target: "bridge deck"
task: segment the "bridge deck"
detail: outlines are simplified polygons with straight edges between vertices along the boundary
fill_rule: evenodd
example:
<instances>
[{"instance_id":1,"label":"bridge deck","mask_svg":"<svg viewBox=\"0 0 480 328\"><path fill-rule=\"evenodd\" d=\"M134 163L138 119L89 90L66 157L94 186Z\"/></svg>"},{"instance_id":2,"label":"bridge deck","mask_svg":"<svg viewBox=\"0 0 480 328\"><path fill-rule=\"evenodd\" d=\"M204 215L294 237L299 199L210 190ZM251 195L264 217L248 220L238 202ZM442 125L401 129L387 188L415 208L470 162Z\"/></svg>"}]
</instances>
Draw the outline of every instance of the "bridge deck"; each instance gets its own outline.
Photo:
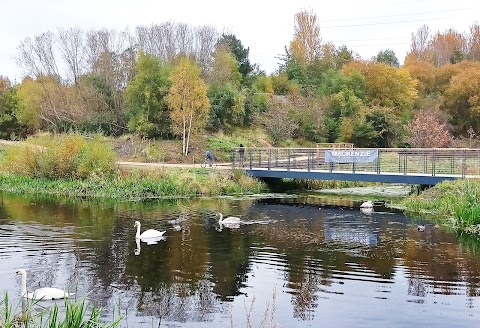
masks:
<instances>
[{"instance_id":1,"label":"bridge deck","mask_svg":"<svg viewBox=\"0 0 480 328\"><path fill-rule=\"evenodd\" d=\"M445 180L452 180L460 178L480 178L480 151L475 149L370 149L351 149L343 151L334 150L327 148L246 148L244 158L240 158L240 154L237 150L232 153L232 167L241 167L249 174L256 177L309 179L378 182L393 183L422 184L432 185Z\"/></svg>"}]
</instances>

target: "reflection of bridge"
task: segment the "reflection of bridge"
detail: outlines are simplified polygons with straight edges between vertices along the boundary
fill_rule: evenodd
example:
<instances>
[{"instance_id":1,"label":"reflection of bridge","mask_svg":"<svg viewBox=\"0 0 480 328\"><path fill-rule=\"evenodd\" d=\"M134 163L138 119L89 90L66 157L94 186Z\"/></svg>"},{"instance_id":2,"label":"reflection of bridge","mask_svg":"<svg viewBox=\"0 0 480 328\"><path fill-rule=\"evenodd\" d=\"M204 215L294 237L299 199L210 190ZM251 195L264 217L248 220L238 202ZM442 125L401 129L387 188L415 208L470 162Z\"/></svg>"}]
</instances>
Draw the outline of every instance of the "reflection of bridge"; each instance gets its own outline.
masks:
<instances>
[{"instance_id":1,"label":"reflection of bridge","mask_svg":"<svg viewBox=\"0 0 480 328\"><path fill-rule=\"evenodd\" d=\"M245 148L242 161L238 149L233 150L233 168L242 168L251 176L263 178L283 178L377 182L433 185L444 180L452 180L460 178L480 178L480 150L474 149L445 148L427 149L394 148L382 149L355 149L309 148Z\"/></svg>"}]
</instances>

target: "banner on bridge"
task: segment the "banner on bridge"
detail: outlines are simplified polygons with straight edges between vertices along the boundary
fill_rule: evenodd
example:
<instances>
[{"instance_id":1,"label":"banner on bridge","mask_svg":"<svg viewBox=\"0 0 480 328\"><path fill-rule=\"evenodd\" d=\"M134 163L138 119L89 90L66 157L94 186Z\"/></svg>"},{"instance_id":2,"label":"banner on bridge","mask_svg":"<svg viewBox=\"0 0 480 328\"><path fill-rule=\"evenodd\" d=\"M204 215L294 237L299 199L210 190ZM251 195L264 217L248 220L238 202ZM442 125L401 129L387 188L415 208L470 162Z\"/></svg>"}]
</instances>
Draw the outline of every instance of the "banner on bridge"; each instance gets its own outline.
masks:
<instances>
[{"instance_id":1,"label":"banner on bridge","mask_svg":"<svg viewBox=\"0 0 480 328\"><path fill-rule=\"evenodd\" d=\"M378 149L358 149L354 150L325 150L325 163L362 163L373 162L378 159Z\"/></svg>"}]
</instances>

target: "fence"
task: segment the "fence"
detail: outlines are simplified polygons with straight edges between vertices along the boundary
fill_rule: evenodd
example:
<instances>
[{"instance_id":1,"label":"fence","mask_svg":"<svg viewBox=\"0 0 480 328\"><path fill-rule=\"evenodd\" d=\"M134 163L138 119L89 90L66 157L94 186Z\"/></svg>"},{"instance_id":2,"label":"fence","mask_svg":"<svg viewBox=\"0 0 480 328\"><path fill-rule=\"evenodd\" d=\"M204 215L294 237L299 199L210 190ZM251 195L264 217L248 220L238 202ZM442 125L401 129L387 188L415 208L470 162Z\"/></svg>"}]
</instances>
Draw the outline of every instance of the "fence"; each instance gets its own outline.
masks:
<instances>
[{"instance_id":1,"label":"fence","mask_svg":"<svg viewBox=\"0 0 480 328\"><path fill-rule=\"evenodd\" d=\"M343 149L321 148L316 148L244 148L244 155L242 160L237 148L232 153L233 160L232 164L234 168L241 167L251 169L321 171L334 172L365 173L394 173L406 175L410 174L437 175L446 175L460 177L480 177L480 150L474 149L445 148L427 149L392 148L385 149L347 148ZM366 159L361 156L368 153L377 155Z\"/></svg>"}]
</instances>

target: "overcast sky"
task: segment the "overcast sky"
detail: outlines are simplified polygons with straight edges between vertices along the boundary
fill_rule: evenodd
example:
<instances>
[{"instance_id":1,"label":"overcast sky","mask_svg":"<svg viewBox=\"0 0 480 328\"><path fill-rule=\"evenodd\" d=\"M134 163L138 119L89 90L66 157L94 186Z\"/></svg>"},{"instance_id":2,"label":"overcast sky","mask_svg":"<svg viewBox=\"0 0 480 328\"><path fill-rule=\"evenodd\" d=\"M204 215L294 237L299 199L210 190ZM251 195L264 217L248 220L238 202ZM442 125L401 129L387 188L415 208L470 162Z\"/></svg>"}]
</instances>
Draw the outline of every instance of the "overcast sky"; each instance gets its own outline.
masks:
<instances>
[{"instance_id":1,"label":"overcast sky","mask_svg":"<svg viewBox=\"0 0 480 328\"><path fill-rule=\"evenodd\" d=\"M236 35L250 51L250 61L259 64L260 68L268 73L272 73L278 66L278 61L275 57L282 53L293 37L294 14L304 10L315 12L320 22L322 41L330 41L338 46L345 45L365 59L369 59L381 50L393 49L401 63L410 47L411 33L416 31L422 24L427 24L432 32L443 31L452 28L462 33L467 32L473 23L480 20L480 2L476 0L363 0L324 1L318 0L245 0L240 1L212 0L76 0L0 0L0 75L8 76L12 81L20 82L23 73L16 63L17 48L21 41L47 31L57 32L59 28L79 27L83 30L106 28L119 31L127 28L133 31L136 26L155 24L170 21L187 24L193 26L211 25L222 31Z\"/></svg>"}]
</instances>

